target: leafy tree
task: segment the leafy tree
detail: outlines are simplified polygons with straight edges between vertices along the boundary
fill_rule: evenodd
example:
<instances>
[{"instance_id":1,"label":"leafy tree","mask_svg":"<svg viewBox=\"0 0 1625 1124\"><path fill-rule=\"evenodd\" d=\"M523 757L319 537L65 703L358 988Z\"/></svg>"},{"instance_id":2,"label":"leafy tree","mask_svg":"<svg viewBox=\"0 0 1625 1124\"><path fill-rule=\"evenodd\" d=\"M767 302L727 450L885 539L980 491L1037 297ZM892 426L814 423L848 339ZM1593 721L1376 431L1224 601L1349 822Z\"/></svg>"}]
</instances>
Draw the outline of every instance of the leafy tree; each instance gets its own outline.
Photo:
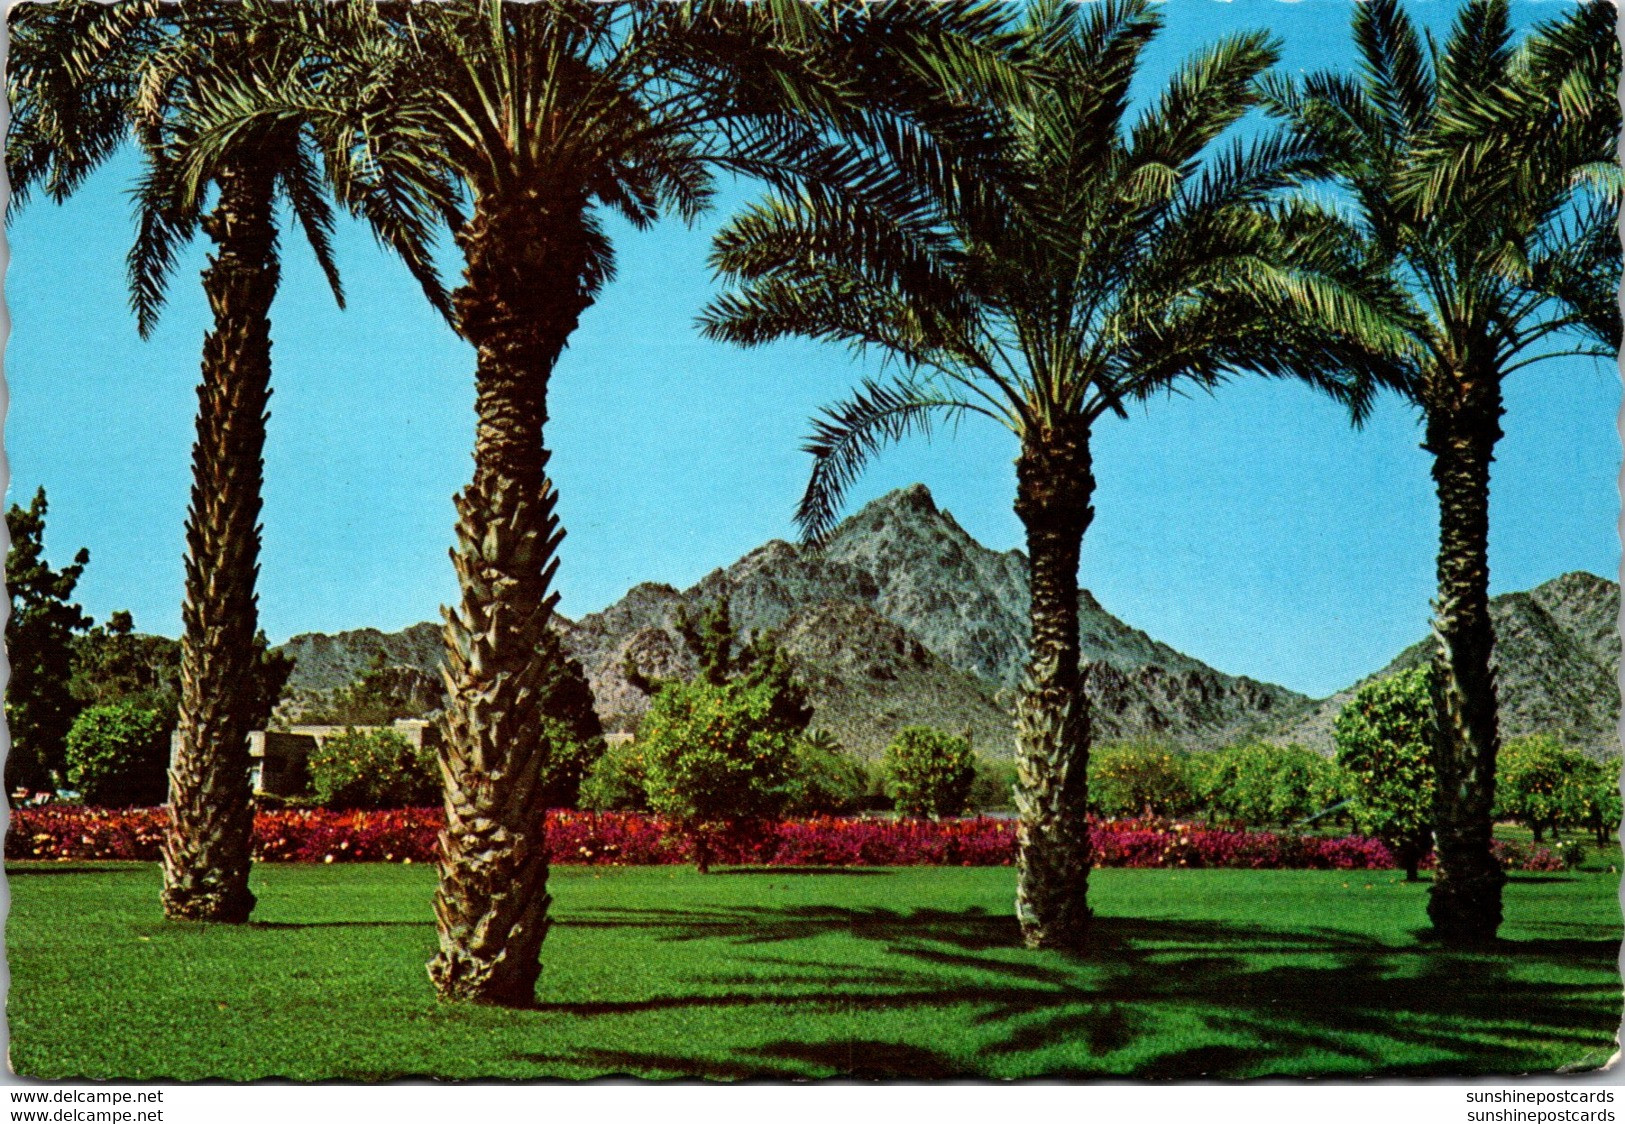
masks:
<instances>
[{"instance_id":1,"label":"leafy tree","mask_svg":"<svg viewBox=\"0 0 1625 1124\"><path fill-rule=\"evenodd\" d=\"M81 704L70 693L74 637L94 623L71 598L89 560L89 550L79 549L70 565L55 570L44 558L44 537L48 505L44 489L40 487L26 509L13 503L5 515L11 543L6 560L6 581L11 602L5 637L11 672L4 701L11 744L5 770L7 791L54 788L63 775L65 740Z\"/></svg>"},{"instance_id":2,"label":"leafy tree","mask_svg":"<svg viewBox=\"0 0 1625 1124\"><path fill-rule=\"evenodd\" d=\"M170 749L169 724L161 714L129 701L88 707L78 715L67 737L68 785L80 793L85 804L106 807L152 806L163 803L167 792Z\"/></svg>"},{"instance_id":3,"label":"leafy tree","mask_svg":"<svg viewBox=\"0 0 1625 1124\"><path fill-rule=\"evenodd\" d=\"M133 615L123 610L113 612L104 625L95 626L74 640L70 691L79 703L89 707L125 701L158 714L171 729L178 711L180 643L170 638L134 632Z\"/></svg>"},{"instance_id":4,"label":"leafy tree","mask_svg":"<svg viewBox=\"0 0 1625 1124\"><path fill-rule=\"evenodd\" d=\"M813 713L804 690L796 680L791 663L779 648L774 634L767 629L756 633L740 645L733 629L729 599L724 595L709 605L696 621L685 605L678 607L673 625L698 667L697 678L716 687L735 680L769 685L774 689L775 719L801 730L809 724ZM652 696L672 680L648 678L629 655L623 666L623 676L636 688Z\"/></svg>"},{"instance_id":5,"label":"leafy tree","mask_svg":"<svg viewBox=\"0 0 1625 1124\"><path fill-rule=\"evenodd\" d=\"M415 746L404 735L390 729L351 730L320 740L308 761L315 797L320 804L329 808L362 809L431 805L440 795L440 779L436 752L431 748Z\"/></svg>"},{"instance_id":6,"label":"leafy tree","mask_svg":"<svg viewBox=\"0 0 1625 1124\"><path fill-rule=\"evenodd\" d=\"M1598 847L1617 845L1616 835L1621 821L1621 797L1620 790L1621 758L1615 754L1599 762L1587 760L1570 777L1571 793L1570 802L1576 813L1576 823L1592 833Z\"/></svg>"},{"instance_id":7,"label":"leafy tree","mask_svg":"<svg viewBox=\"0 0 1625 1124\"><path fill-rule=\"evenodd\" d=\"M784 813L791 816L836 815L854 812L860 807L866 794L868 778L863 762L849 752L828 731L812 730L802 736L796 744L788 782L788 794Z\"/></svg>"},{"instance_id":8,"label":"leafy tree","mask_svg":"<svg viewBox=\"0 0 1625 1124\"><path fill-rule=\"evenodd\" d=\"M968 739L923 726L910 726L901 729L888 746L882 760L886 792L893 800L897 813L907 816L928 816L934 819L962 815L968 807L975 776L975 759Z\"/></svg>"},{"instance_id":9,"label":"leafy tree","mask_svg":"<svg viewBox=\"0 0 1625 1124\"><path fill-rule=\"evenodd\" d=\"M696 621L692 620L685 606L679 605L676 617L676 626L685 643L700 661L700 678L715 686L725 684L734 672L734 632L731 619L730 603L727 597L721 597Z\"/></svg>"},{"instance_id":10,"label":"leafy tree","mask_svg":"<svg viewBox=\"0 0 1625 1124\"><path fill-rule=\"evenodd\" d=\"M1435 780L1429 757L1434 721L1427 668L1420 668L1362 687L1336 718L1333 726L1338 762L1348 778L1354 818L1359 830L1387 843L1410 880L1417 880L1419 862L1428 850Z\"/></svg>"},{"instance_id":11,"label":"leafy tree","mask_svg":"<svg viewBox=\"0 0 1625 1124\"><path fill-rule=\"evenodd\" d=\"M263 729L268 725L275 709L281 699L296 662L290 655L271 647L263 630L257 630L251 642L251 660L245 680L239 687L239 704L250 729Z\"/></svg>"},{"instance_id":12,"label":"leafy tree","mask_svg":"<svg viewBox=\"0 0 1625 1124\"><path fill-rule=\"evenodd\" d=\"M584 780L605 751L604 736L587 676L579 661L568 655L557 633L550 630L544 643L547 647L541 681L541 718L537 729L543 744L541 757L544 763L542 797L544 808L571 808L579 806Z\"/></svg>"},{"instance_id":13,"label":"leafy tree","mask_svg":"<svg viewBox=\"0 0 1625 1124\"><path fill-rule=\"evenodd\" d=\"M1542 842L1545 833L1555 829L1565 817L1564 799L1571 766L1569 754L1557 740L1548 736L1537 735L1527 738L1509 740L1499 747L1496 764L1496 801L1493 814L1496 818L1517 820L1530 829L1536 843Z\"/></svg>"},{"instance_id":14,"label":"leafy tree","mask_svg":"<svg viewBox=\"0 0 1625 1124\"><path fill-rule=\"evenodd\" d=\"M736 680L717 686L701 679L690 683L669 683L662 687L640 727L638 741L645 767L645 788L651 810L676 822L693 839L699 872L708 872L713 837L719 832L779 816L788 802L801 730L775 718L777 702L772 684Z\"/></svg>"},{"instance_id":15,"label":"leafy tree","mask_svg":"<svg viewBox=\"0 0 1625 1124\"><path fill-rule=\"evenodd\" d=\"M996 159L980 167L914 160L907 146L889 156L902 182L884 198L863 189L873 165L853 166L842 184L781 192L730 222L716 240L713 263L736 286L706 310L708 334L748 346L797 335L878 349L900 367L896 378L866 383L814 423L812 476L797 519L814 540L832 528L849 485L883 446L946 420L986 417L1009 429L1018 448L1016 512L1026 532L1031 578L1031 662L1017 705L1020 831L1017 913L1029 946L1081 948L1087 933L1089 703L1079 665L1078 570L1082 540L1093 516L1092 431L1099 419L1180 387L1209 388L1240 371L1301 378L1363 412L1371 377L1391 370L1371 349L1397 347L1404 335L1389 326L1387 288L1331 211L1281 194L1316 167L1305 144L1267 134L1217 150L1215 141L1256 103L1255 81L1278 57L1267 35L1230 37L1186 60L1136 120L1128 112L1140 55L1162 23L1150 2L1123 0L1089 5L1049 2L1009 7L1020 65L1002 83L965 86L956 96L986 98Z\"/></svg>"},{"instance_id":16,"label":"leafy tree","mask_svg":"<svg viewBox=\"0 0 1625 1124\"><path fill-rule=\"evenodd\" d=\"M1298 136L1324 154L1374 247L1409 297L1400 319L1412 336L1406 390L1424 414L1440 521L1434 627L1435 811L1439 871L1430 890L1429 914L1443 940L1461 945L1493 939L1502 917L1503 872L1491 852L1498 732L1488 585L1489 471L1502 430L1504 380L1519 370L1565 354L1613 359L1622 342L1617 302L1621 270L1617 233L1620 172L1615 162L1619 53L1613 4L1584 1L1537 29L1520 47L1513 47L1507 0L1470 0L1443 45L1423 41L1397 0L1374 0L1354 7L1353 32L1362 63L1358 75L1323 73L1271 86L1270 107L1291 121Z\"/></svg>"},{"instance_id":17,"label":"leafy tree","mask_svg":"<svg viewBox=\"0 0 1625 1124\"><path fill-rule=\"evenodd\" d=\"M251 0L231 4L69 1L17 7L11 14L9 93L13 114L6 155L15 206L39 188L60 203L128 139L137 141L146 167L135 189L138 237L129 257L132 303L143 336L154 327L182 249L201 229L214 247L202 280L214 321L204 339L187 547L179 701L179 743L172 773L172 810L163 850L165 912L170 918L246 922L255 900L248 887L252 824L247 735L267 699L244 684L267 684L264 645L255 646L263 450L271 374L269 312L280 278L278 203L286 203L340 302L343 296L331 251L333 211L321 188L327 172L352 210L370 219L381 240L404 254L438 294L415 230L396 210L404 197L371 191L353 176L332 175L347 166L348 150L322 149L301 116L259 117L246 124L232 117L258 79L288 85L294 76L326 66L327 56L310 50L313 33L353 16L349 5Z\"/></svg>"},{"instance_id":18,"label":"leafy tree","mask_svg":"<svg viewBox=\"0 0 1625 1124\"><path fill-rule=\"evenodd\" d=\"M1334 805L1341 797L1341 777L1336 764L1300 746L1279 746L1266 743L1248 743L1192 756L1193 787L1197 801L1205 807L1210 818L1235 821L1252 826L1289 825Z\"/></svg>"},{"instance_id":19,"label":"leafy tree","mask_svg":"<svg viewBox=\"0 0 1625 1124\"><path fill-rule=\"evenodd\" d=\"M1103 747L1091 756L1089 766L1090 809L1104 817L1130 817L1144 815L1171 817L1186 814L1194 803L1184 759L1178 751L1159 743L1128 742Z\"/></svg>"},{"instance_id":20,"label":"leafy tree","mask_svg":"<svg viewBox=\"0 0 1625 1124\"><path fill-rule=\"evenodd\" d=\"M1531 830L1535 843L1541 843L1547 830L1556 834L1558 827L1585 822L1587 809L1582 796L1584 780L1591 764L1584 756L1547 734L1508 740L1502 747L1497 760L1496 799L1495 815L1499 818L1517 819Z\"/></svg>"},{"instance_id":21,"label":"leafy tree","mask_svg":"<svg viewBox=\"0 0 1625 1124\"><path fill-rule=\"evenodd\" d=\"M1017 779L1014 762L977 757L974 779L969 800L970 806L977 811L1005 810L1013 807L1014 795Z\"/></svg>"},{"instance_id":22,"label":"leafy tree","mask_svg":"<svg viewBox=\"0 0 1625 1124\"><path fill-rule=\"evenodd\" d=\"M388 664L385 654L375 653L374 661L356 680L298 708L296 721L301 724L370 726L387 724L399 719L424 718L440 708L444 701L443 686L438 677L417 667Z\"/></svg>"},{"instance_id":23,"label":"leafy tree","mask_svg":"<svg viewBox=\"0 0 1625 1124\"><path fill-rule=\"evenodd\" d=\"M134 619L128 611L114 611L104 626L95 626L74 641L72 691L76 700L87 706L127 702L158 714L168 729L173 729L178 718L181 642L165 637L134 632ZM293 670L294 659L272 648L262 630L253 638L253 663L241 692L250 729L266 726Z\"/></svg>"}]
</instances>

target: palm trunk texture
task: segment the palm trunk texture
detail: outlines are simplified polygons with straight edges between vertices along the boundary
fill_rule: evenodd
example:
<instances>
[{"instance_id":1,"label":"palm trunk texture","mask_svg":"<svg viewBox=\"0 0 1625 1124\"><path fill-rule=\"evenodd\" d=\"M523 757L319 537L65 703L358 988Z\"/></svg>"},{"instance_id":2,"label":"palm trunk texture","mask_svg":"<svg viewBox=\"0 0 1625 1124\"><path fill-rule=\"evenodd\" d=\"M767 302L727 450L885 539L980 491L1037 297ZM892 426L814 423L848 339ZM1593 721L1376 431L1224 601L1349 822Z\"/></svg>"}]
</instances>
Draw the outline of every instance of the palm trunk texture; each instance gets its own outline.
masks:
<instances>
[{"instance_id":1,"label":"palm trunk texture","mask_svg":"<svg viewBox=\"0 0 1625 1124\"><path fill-rule=\"evenodd\" d=\"M271 371L269 310L278 285L271 177L260 169L240 168L220 175L220 201L203 226L217 248L202 279L215 322L204 342L190 511L188 515L177 746L169 773L171 814L163 843L163 910L170 919L239 923L247 920L256 900L248 887L253 820L248 743L250 699L243 689L254 670L264 446Z\"/></svg>"},{"instance_id":2,"label":"palm trunk texture","mask_svg":"<svg viewBox=\"0 0 1625 1124\"><path fill-rule=\"evenodd\" d=\"M1016 512L1025 527L1031 571L1031 645L1025 680L1016 707L1017 736L1018 880L1016 912L1027 947L1082 951L1088 935L1087 883L1091 856L1087 819L1087 770L1090 734L1088 705L1079 664L1078 571L1082 539L1094 515L1090 502L1094 487L1087 426L1028 440L1017 460L1018 490Z\"/></svg>"},{"instance_id":3,"label":"palm trunk texture","mask_svg":"<svg viewBox=\"0 0 1625 1124\"><path fill-rule=\"evenodd\" d=\"M1436 642L1431 677L1436 725L1434 749L1435 772L1434 831L1438 864L1427 911L1441 939L1450 944L1476 944L1493 940L1502 919L1502 887L1506 878L1491 850L1498 733L1496 685L1492 663L1494 636L1489 610L1488 538L1490 469L1503 411L1498 380L1486 377L1468 381L1455 408L1430 411L1426 448L1431 452L1440 514L1440 543L1437 564L1438 589L1433 630Z\"/></svg>"},{"instance_id":4,"label":"palm trunk texture","mask_svg":"<svg viewBox=\"0 0 1625 1124\"><path fill-rule=\"evenodd\" d=\"M445 610L447 709L441 759L446 815L435 907L440 948L427 967L441 998L518 1007L534 1003L549 907L543 776L546 765L540 707L551 648L543 643L558 596L550 591L561 533L543 444L547 380L589 299L582 285L587 253L579 237L581 206L560 213L527 193L505 205L483 201L458 239L466 258L465 284L455 296L461 331L477 350L475 470L471 484L455 499L458 516L452 557L462 593L457 610Z\"/></svg>"}]
</instances>

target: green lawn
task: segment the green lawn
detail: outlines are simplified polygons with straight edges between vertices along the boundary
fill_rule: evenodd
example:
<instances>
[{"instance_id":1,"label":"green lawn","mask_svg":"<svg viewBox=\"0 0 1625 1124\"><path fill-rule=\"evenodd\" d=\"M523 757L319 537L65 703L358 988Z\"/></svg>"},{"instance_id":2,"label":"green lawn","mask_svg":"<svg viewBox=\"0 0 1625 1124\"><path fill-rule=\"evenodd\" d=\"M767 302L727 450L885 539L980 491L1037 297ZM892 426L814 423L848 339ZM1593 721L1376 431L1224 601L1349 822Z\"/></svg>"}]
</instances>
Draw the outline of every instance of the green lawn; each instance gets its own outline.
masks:
<instances>
[{"instance_id":1,"label":"green lawn","mask_svg":"<svg viewBox=\"0 0 1625 1124\"><path fill-rule=\"evenodd\" d=\"M555 913L538 1007L522 1012L436 1005L422 967L435 945L428 912L434 872L424 866L256 866L257 922L245 927L164 924L158 913L159 872L153 864L54 864L10 866L11 1057L17 1072L34 1077L380 1079L403 1075L524 1078L596 1075L812 1078L850 1071L869 1076L1139 1076L1478 1073L1598 1066L1611 1055L1620 1015L1618 875L1596 870L1566 875L1514 875L1507 893L1506 941L1492 952L1455 954L1424 942L1426 883L1405 885L1397 873L1099 870L1091 879L1099 942L1085 960L1019 949L1009 911L1010 869L750 870L699 876L685 868L561 868L554 876Z\"/></svg>"}]
</instances>

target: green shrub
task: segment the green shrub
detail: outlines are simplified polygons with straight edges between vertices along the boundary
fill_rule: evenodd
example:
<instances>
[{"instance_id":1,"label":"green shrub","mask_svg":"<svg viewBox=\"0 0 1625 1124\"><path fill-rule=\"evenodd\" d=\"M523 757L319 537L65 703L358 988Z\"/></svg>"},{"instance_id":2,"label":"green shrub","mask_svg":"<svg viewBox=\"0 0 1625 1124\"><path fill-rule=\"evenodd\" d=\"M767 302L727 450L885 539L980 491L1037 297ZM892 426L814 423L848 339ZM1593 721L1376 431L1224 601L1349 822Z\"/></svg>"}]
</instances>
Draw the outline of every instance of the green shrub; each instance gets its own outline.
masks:
<instances>
[{"instance_id":1,"label":"green shrub","mask_svg":"<svg viewBox=\"0 0 1625 1124\"><path fill-rule=\"evenodd\" d=\"M885 790L898 813L908 816L950 817L963 814L967 807L975 777L975 760L968 740L923 725L902 728L887 748L883 760Z\"/></svg>"},{"instance_id":2,"label":"green shrub","mask_svg":"<svg viewBox=\"0 0 1625 1124\"><path fill-rule=\"evenodd\" d=\"M1362 687L1333 722L1338 763L1348 778L1352 814L1358 829L1387 843L1410 880L1416 879L1418 863L1431 844L1431 813L1435 784L1430 755L1433 727L1433 715L1426 668L1420 668Z\"/></svg>"},{"instance_id":3,"label":"green shrub","mask_svg":"<svg viewBox=\"0 0 1625 1124\"><path fill-rule=\"evenodd\" d=\"M978 757L975 764L975 775L969 800L971 808L979 812L1010 810L1014 808L1014 792L1017 781L1017 771L1014 762L1009 760L994 760Z\"/></svg>"},{"instance_id":4,"label":"green shrub","mask_svg":"<svg viewBox=\"0 0 1625 1124\"><path fill-rule=\"evenodd\" d=\"M391 729L348 729L343 733L320 740L308 761L316 802L334 809L361 809L428 805L440 802L442 790L437 755L433 749L416 747L401 734Z\"/></svg>"},{"instance_id":5,"label":"green shrub","mask_svg":"<svg viewBox=\"0 0 1625 1124\"><path fill-rule=\"evenodd\" d=\"M697 864L702 872L708 869L710 834L734 824L777 817L788 802L801 730L785 714L773 682L738 679L719 685L700 680L690 683L666 683L661 687L641 725L638 740L644 763L644 786L652 810L681 824L694 839Z\"/></svg>"},{"instance_id":6,"label":"green shrub","mask_svg":"<svg viewBox=\"0 0 1625 1124\"><path fill-rule=\"evenodd\" d=\"M1171 817L1187 814L1194 802L1186 771L1186 759L1178 751L1163 744L1151 742L1127 742L1101 746L1092 753L1089 763L1089 807L1095 814L1108 818L1126 818L1144 815Z\"/></svg>"},{"instance_id":7,"label":"green shrub","mask_svg":"<svg viewBox=\"0 0 1625 1124\"><path fill-rule=\"evenodd\" d=\"M78 715L67 734L65 748L68 785L79 792L86 804L107 807L150 806L164 803L167 795L167 769L169 758L169 729L159 712L126 701L87 708Z\"/></svg>"},{"instance_id":8,"label":"green shrub","mask_svg":"<svg viewBox=\"0 0 1625 1124\"><path fill-rule=\"evenodd\" d=\"M1582 865L1587 857L1587 852L1584 844L1580 840L1573 839L1563 842L1558 849L1558 853L1565 867L1572 870Z\"/></svg>"},{"instance_id":9,"label":"green shrub","mask_svg":"<svg viewBox=\"0 0 1625 1124\"><path fill-rule=\"evenodd\" d=\"M580 787L579 807L597 811L647 812L650 808L645 783L646 770L642 750L635 741L611 742L589 768Z\"/></svg>"},{"instance_id":10,"label":"green shrub","mask_svg":"<svg viewBox=\"0 0 1625 1124\"><path fill-rule=\"evenodd\" d=\"M868 786L868 773L862 761L850 753L830 734L824 731L811 731L796 746L789 782L785 815L799 816L851 814L863 805Z\"/></svg>"},{"instance_id":11,"label":"green shrub","mask_svg":"<svg viewBox=\"0 0 1625 1124\"><path fill-rule=\"evenodd\" d=\"M1249 743L1191 756L1187 767L1195 800L1212 820L1239 822L1248 826L1289 826L1335 804L1342 796L1342 776L1335 763L1300 746L1281 746L1264 743Z\"/></svg>"}]
</instances>

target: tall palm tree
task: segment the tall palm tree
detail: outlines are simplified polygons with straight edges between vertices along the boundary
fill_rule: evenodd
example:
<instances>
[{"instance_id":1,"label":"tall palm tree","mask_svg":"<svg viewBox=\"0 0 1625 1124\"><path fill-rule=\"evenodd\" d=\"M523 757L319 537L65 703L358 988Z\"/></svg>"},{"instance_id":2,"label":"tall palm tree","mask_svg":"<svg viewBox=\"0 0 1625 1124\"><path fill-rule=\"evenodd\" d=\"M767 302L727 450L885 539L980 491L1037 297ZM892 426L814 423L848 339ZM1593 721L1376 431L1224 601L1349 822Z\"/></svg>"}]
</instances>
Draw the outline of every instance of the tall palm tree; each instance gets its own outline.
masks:
<instances>
[{"instance_id":1,"label":"tall palm tree","mask_svg":"<svg viewBox=\"0 0 1625 1124\"><path fill-rule=\"evenodd\" d=\"M1614 357L1620 347L1618 209L1620 174L1614 160L1619 52L1612 4L1582 3L1514 48L1505 0L1474 0L1463 7L1442 46L1419 34L1396 0L1373 0L1356 6L1352 29L1362 65L1358 75L1323 73L1270 86L1269 104L1328 159L1358 221L1405 292L1416 339L1407 392L1423 411L1439 506L1438 594L1434 604L1435 832L1438 866L1427 910L1442 940L1465 944L1492 940L1501 922L1503 874L1490 849L1499 736L1488 584L1489 474L1501 431L1503 382L1518 370L1560 356Z\"/></svg>"},{"instance_id":2,"label":"tall palm tree","mask_svg":"<svg viewBox=\"0 0 1625 1124\"><path fill-rule=\"evenodd\" d=\"M541 781L549 755L539 703L556 647L545 643L557 594L551 591L561 534L544 438L549 380L580 318L613 275L613 247L599 216L609 211L642 228L668 212L690 220L707 205L716 169L755 174L771 182L847 178L877 150L891 148L916 165L940 165L941 151L973 152L987 133L979 112L942 97L912 98L933 82L925 60L936 57L970 89L1003 80L999 54L985 43L1001 22L995 5L807 5L791 0L762 3L605 3L456 0L445 5L378 6L370 29L332 48L356 62L348 88L289 92L268 80L236 123L219 122L222 138L246 121L299 117L352 153L354 166L381 183L412 184L423 202L461 196L469 216L447 215L464 258L463 282L453 295L456 326L476 352L474 478L458 497L453 561L462 591L459 605L445 612L447 718L441 760L447 818L435 905L441 945L428 970L443 998L513 1005L533 1003L549 906ZM863 189L884 195L891 185L878 174Z\"/></svg>"},{"instance_id":3,"label":"tall palm tree","mask_svg":"<svg viewBox=\"0 0 1625 1124\"><path fill-rule=\"evenodd\" d=\"M341 305L344 297L330 247L334 214L323 193L323 156L297 121L238 138L201 163L194 149L200 130L231 105L231 90L249 74L291 75L311 64L299 45L311 22L332 18L321 4L262 3L256 0L178 5L136 0L110 4L68 0L13 9L10 86L13 116L6 157L16 204L38 185L59 202L77 189L92 170L133 137L145 158L145 170L135 192L139 235L128 259L133 306L144 337L155 326L178 255L200 228L215 246L202 280L214 321L204 340L185 567L178 747L170 769L170 819L163 845L163 909L170 918L242 923L256 901L248 885L253 821L247 738L254 693L243 689L258 667L256 592L264 444L271 375L269 310L279 284L279 202L291 209ZM423 257L409 224L385 221L376 228L420 270ZM352 192L349 202L357 212L388 211L387 202Z\"/></svg>"},{"instance_id":4,"label":"tall palm tree","mask_svg":"<svg viewBox=\"0 0 1625 1124\"><path fill-rule=\"evenodd\" d=\"M1230 37L1186 60L1153 103L1129 123L1129 91L1142 52L1161 25L1157 11L1142 0L1104 0L1099 4L1040 3L1028 8L1020 39L1040 76L1008 103L1010 178L972 177L964 188L924 180L888 209L834 192L781 193L733 221L718 237L713 264L739 285L706 311L711 336L748 345L798 334L878 349L904 369L890 381L871 381L819 419L808 449L815 461L797 520L814 539L832 527L849 484L883 446L944 419L981 415L1008 427L1018 443L1016 513L1025 529L1031 573L1030 658L1016 709L1019 828L1017 915L1030 947L1081 948L1088 930L1086 780L1090 732L1086 677L1079 660L1078 573L1082 540L1093 516L1092 430L1101 417L1183 385L1208 389L1241 370L1302 379L1363 412L1373 377L1390 366L1358 341L1399 346L1385 296L1339 223L1309 204L1276 197L1314 167L1302 145L1274 135L1215 151L1214 141L1254 104L1254 81L1277 57L1261 33Z\"/></svg>"}]
</instances>

